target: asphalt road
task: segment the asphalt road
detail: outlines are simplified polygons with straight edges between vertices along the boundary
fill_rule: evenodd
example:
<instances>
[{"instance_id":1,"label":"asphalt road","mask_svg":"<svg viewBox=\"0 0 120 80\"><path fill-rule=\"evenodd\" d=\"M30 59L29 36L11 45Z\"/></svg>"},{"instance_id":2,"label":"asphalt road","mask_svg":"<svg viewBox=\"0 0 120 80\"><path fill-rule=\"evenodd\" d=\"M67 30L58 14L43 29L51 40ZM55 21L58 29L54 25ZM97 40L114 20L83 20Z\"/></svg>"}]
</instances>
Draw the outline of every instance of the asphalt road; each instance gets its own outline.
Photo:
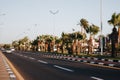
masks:
<instances>
[{"instance_id":1,"label":"asphalt road","mask_svg":"<svg viewBox=\"0 0 120 80\"><path fill-rule=\"evenodd\" d=\"M26 80L120 80L120 70L111 69L109 68L105 68L97 66L92 66L88 64L84 63L77 62L73 61L63 60L55 59L46 57L42 55L44 53L40 53L24 52L15 52L11 54L4 53L8 59L12 62L15 67L20 73L24 78Z\"/></svg>"}]
</instances>

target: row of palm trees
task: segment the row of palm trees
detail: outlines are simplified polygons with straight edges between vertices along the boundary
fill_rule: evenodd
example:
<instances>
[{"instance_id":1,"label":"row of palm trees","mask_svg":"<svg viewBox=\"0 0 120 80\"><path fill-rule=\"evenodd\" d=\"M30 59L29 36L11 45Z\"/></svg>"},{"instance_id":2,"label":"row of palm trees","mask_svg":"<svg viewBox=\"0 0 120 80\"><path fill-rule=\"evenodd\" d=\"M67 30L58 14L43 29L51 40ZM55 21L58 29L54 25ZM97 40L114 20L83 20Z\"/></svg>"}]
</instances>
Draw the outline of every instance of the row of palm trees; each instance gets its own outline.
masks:
<instances>
[{"instance_id":1,"label":"row of palm trees","mask_svg":"<svg viewBox=\"0 0 120 80\"><path fill-rule=\"evenodd\" d=\"M94 47L92 41L93 40L95 35L100 31L99 27L94 24L89 24L89 23L86 19L82 18L80 21L80 25L83 30L81 32L77 31L79 32L65 33L63 31L60 38L56 37L58 36L48 35L41 35L37 36L37 38L35 40L31 41L27 38L29 37L23 37L25 38L15 41L13 41L12 45L18 50L29 50L36 51L36 50L38 51L53 52L55 51L59 53L63 53L76 54L80 54L81 52L85 52L87 48L88 50L88 54L92 53L94 51L92 51ZM113 28L113 32L111 34L117 33L116 37L117 39L119 34L120 37L120 14L120 13L118 14L114 13L111 18L109 21L108 19L108 23L113 25L114 26ZM118 45L118 39L113 42L112 42L113 40L112 39L116 39L115 38L111 38L111 39L112 44L111 48L112 46L112 56L113 58L116 54L115 52L116 46L117 43ZM89 34L89 39L87 39L87 34ZM116 26L118 26L118 32L117 30ZM120 38L119 36L119 41L120 43ZM87 45L84 44L89 44Z\"/></svg>"},{"instance_id":2,"label":"row of palm trees","mask_svg":"<svg viewBox=\"0 0 120 80\"><path fill-rule=\"evenodd\" d=\"M84 30L84 32L81 32L77 31L79 32L65 33L63 31L60 38L56 37L58 36L48 35L41 35L37 36L37 38L35 40L31 41L27 38L29 37L23 37L25 38L15 41L13 41L12 45L18 50L28 50L39 51L52 52L57 51L59 53L68 53L73 54L71 53L76 54L80 54L81 52L85 52L85 51L88 47L88 52L91 52L92 54L92 50L90 50L92 46L88 46L90 45L86 46L84 44L90 43L88 44L92 45L92 41L88 40L87 41L87 37L86 33L89 33L90 34L90 39L92 38L91 36L94 35L96 35L99 31L99 27L93 24L91 25L89 25L88 21L85 19L81 19L80 22L81 26Z\"/></svg>"}]
</instances>

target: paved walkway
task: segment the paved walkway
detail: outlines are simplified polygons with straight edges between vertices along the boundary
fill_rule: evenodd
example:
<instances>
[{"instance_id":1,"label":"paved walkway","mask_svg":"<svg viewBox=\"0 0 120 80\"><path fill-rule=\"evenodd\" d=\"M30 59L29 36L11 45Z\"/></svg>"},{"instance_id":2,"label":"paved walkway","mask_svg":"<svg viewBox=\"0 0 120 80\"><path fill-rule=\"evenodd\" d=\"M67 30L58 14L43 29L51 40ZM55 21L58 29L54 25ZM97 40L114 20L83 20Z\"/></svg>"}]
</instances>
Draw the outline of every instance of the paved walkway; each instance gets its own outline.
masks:
<instances>
[{"instance_id":1,"label":"paved walkway","mask_svg":"<svg viewBox=\"0 0 120 80\"><path fill-rule=\"evenodd\" d=\"M0 80L10 80L10 78L9 74L7 70L7 67L5 59L3 57L1 51L0 53Z\"/></svg>"},{"instance_id":2,"label":"paved walkway","mask_svg":"<svg viewBox=\"0 0 120 80\"><path fill-rule=\"evenodd\" d=\"M15 75L14 74L11 68L8 63L8 62L2 52L0 50L0 80L17 80Z\"/></svg>"}]
</instances>

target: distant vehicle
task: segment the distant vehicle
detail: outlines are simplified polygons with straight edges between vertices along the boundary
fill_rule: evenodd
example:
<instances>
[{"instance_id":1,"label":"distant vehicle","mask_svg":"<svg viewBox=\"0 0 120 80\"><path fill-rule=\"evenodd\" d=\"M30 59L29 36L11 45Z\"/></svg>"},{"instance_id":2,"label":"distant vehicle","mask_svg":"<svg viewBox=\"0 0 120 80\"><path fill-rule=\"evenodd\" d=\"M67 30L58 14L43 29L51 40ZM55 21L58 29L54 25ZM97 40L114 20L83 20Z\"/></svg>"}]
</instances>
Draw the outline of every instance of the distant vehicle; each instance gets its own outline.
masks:
<instances>
[{"instance_id":1,"label":"distant vehicle","mask_svg":"<svg viewBox=\"0 0 120 80\"><path fill-rule=\"evenodd\" d=\"M3 53L7 51L3 48L0 49Z\"/></svg>"},{"instance_id":2,"label":"distant vehicle","mask_svg":"<svg viewBox=\"0 0 120 80\"><path fill-rule=\"evenodd\" d=\"M8 53L12 53L12 50L10 49L6 49L5 52Z\"/></svg>"},{"instance_id":3,"label":"distant vehicle","mask_svg":"<svg viewBox=\"0 0 120 80\"><path fill-rule=\"evenodd\" d=\"M13 48L11 48L11 51L15 51L15 49Z\"/></svg>"}]
</instances>

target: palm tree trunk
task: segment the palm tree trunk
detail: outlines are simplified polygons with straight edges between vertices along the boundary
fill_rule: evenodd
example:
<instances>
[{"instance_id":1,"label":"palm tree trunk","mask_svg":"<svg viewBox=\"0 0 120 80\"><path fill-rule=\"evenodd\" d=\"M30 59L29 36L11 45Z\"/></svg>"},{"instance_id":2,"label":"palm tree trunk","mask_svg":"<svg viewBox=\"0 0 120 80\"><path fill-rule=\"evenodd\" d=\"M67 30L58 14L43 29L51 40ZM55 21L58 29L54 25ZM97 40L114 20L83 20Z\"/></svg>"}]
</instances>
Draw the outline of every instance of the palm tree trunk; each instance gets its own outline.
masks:
<instances>
[{"instance_id":1,"label":"palm tree trunk","mask_svg":"<svg viewBox=\"0 0 120 80\"><path fill-rule=\"evenodd\" d=\"M118 43L120 43L120 27L118 27Z\"/></svg>"},{"instance_id":2,"label":"palm tree trunk","mask_svg":"<svg viewBox=\"0 0 120 80\"><path fill-rule=\"evenodd\" d=\"M118 42L118 33L116 27L114 27L112 32L111 35L111 39L112 43L111 48L112 46L112 52L111 57L116 57L117 55L116 50L116 46L115 46Z\"/></svg>"}]
</instances>

